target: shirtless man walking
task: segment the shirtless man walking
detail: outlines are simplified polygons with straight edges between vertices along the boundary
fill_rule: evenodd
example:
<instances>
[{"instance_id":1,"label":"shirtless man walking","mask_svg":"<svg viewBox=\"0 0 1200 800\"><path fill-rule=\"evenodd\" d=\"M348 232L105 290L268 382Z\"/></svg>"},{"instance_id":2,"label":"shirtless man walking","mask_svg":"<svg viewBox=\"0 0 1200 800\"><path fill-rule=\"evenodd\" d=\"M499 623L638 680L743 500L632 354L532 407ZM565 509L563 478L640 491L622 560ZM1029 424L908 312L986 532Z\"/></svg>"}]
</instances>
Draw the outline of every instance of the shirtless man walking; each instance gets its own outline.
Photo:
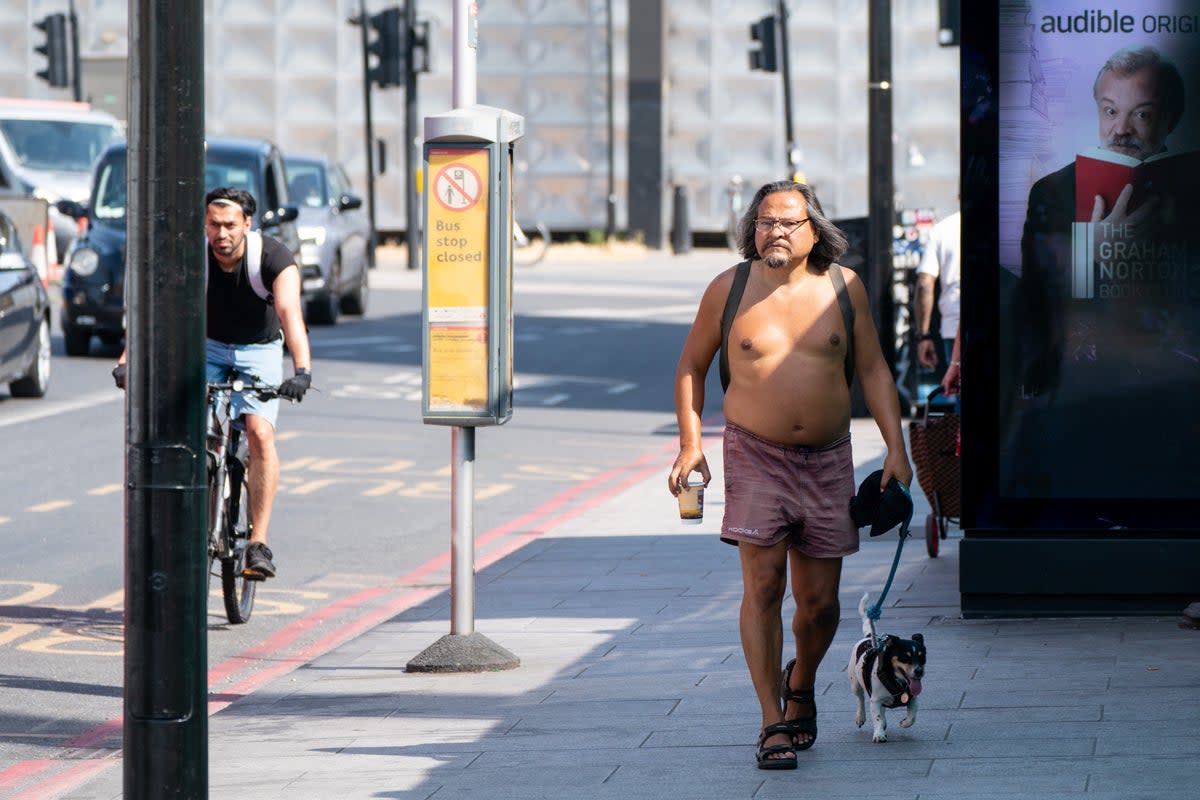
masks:
<instances>
[{"instance_id":1,"label":"shirtless man walking","mask_svg":"<svg viewBox=\"0 0 1200 800\"><path fill-rule=\"evenodd\" d=\"M740 224L741 254L751 262L748 280L728 337L729 383L724 400L724 452L725 508L721 539L738 546L743 580L740 625L741 643L763 717L756 762L761 769L795 769L797 751L808 749L816 741L816 710L813 692L817 670L834 637L840 617L839 592L842 558L859 550L859 535L848 511L855 490L850 438L851 401L847 370L847 339L853 340L853 358L866 402L887 446L881 489L893 477L908 486L912 475L903 437L896 385L882 354L863 284L851 270L840 270L854 310L852 337L848 337L830 267L846 250L848 240L824 215L810 186L783 180L760 187ZM720 346L722 314L736 270L732 267L716 277L706 289L680 358L674 383L681 447L667 481L676 496L694 471L707 483L712 478L700 442L705 376ZM792 624L796 656L779 675L783 648L782 608L789 570L796 609Z\"/></svg>"}]
</instances>

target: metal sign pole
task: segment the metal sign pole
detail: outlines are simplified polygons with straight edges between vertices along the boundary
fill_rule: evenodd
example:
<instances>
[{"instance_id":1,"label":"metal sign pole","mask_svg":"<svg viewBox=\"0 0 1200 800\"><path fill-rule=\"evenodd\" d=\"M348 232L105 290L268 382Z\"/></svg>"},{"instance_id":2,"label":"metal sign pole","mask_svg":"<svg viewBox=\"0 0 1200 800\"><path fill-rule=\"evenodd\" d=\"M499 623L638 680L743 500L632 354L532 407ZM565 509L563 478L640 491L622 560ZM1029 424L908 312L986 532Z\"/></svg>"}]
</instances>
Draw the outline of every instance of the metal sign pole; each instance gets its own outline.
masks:
<instances>
[{"instance_id":1,"label":"metal sign pole","mask_svg":"<svg viewBox=\"0 0 1200 800\"><path fill-rule=\"evenodd\" d=\"M452 444L452 533L451 566L452 634L469 634L474 632L474 544L473 513L475 429L472 425L453 428L451 436ZM476 4L470 0L455 0L453 22L453 108L458 109L475 104L477 63L476 56L477 32Z\"/></svg>"},{"instance_id":2,"label":"metal sign pole","mask_svg":"<svg viewBox=\"0 0 1200 800\"><path fill-rule=\"evenodd\" d=\"M468 426L454 426L451 431L452 466L451 515L452 536L451 551L451 600L452 612L450 634L455 635L468 635L475 632L474 523L473 509L475 428Z\"/></svg>"},{"instance_id":3,"label":"metal sign pole","mask_svg":"<svg viewBox=\"0 0 1200 800\"><path fill-rule=\"evenodd\" d=\"M497 241L511 242L511 220L497 212L509 209L494 196L510 184L495 175L500 142L508 143L523 132L523 121L514 115L486 116L476 106L477 3L459 0L454 3L453 112L464 128L456 127L454 136L430 135L430 119L426 122L426 216L424 254L425 399L423 407L427 422L451 422L451 630L407 663L409 672L481 672L516 668L520 659L475 631L474 491L475 424L496 424L506 419L512 397L498 403L495 346L512 335L498 336L498 319L510 318L506 307L497 306L499 264L508 265L497 251ZM465 129L479 130L470 122L473 111L475 120L487 119L491 129L486 136L463 137ZM449 405L469 418L437 416ZM469 411L482 405L491 422ZM505 118L513 128L500 137L500 124ZM447 360L456 360L459 369L444 370Z\"/></svg>"}]
</instances>

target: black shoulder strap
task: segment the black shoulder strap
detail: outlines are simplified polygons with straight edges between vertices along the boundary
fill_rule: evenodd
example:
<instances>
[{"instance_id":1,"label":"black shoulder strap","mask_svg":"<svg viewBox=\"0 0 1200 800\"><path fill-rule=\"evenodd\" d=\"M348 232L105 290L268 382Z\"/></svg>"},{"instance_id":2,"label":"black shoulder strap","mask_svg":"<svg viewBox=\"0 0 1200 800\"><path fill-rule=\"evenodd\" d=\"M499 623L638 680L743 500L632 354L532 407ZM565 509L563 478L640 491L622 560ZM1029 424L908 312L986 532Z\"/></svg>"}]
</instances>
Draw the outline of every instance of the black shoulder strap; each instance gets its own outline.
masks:
<instances>
[{"instance_id":1,"label":"black shoulder strap","mask_svg":"<svg viewBox=\"0 0 1200 800\"><path fill-rule=\"evenodd\" d=\"M722 316L719 364L720 374L723 390L727 390L730 379L728 356L727 351L729 331L743 295L748 278L750 266L750 262L746 260L737 265Z\"/></svg>"},{"instance_id":2,"label":"black shoulder strap","mask_svg":"<svg viewBox=\"0 0 1200 800\"><path fill-rule=\"evenodd\" d=\"M847 289L840 265L834 263L829 266L829 274L834 285L847 334L847 352L845 362L845 373L847 385L851 385L855 371L854 351L854 330L855 314L852 302Z\"/></svg>"}]
</instances>

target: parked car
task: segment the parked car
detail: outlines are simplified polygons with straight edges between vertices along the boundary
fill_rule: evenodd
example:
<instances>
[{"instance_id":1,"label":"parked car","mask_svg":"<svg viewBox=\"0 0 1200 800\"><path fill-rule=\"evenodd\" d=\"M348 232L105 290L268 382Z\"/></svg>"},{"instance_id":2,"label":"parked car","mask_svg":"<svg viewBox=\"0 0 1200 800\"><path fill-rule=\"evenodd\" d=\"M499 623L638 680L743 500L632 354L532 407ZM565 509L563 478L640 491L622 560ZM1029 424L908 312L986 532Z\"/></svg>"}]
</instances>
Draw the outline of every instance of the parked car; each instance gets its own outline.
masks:
<instances>
[{"instance_id":1,"label":"parked car","mask_svg":"<svg viewBox=\"0 0 1200 800\"><path fill-rule=\"evenodd\" d=\"M35 398L45 396L50 378L51 353L50 302L48 294L33 264L24 253L15 222L4 212L0 210L0 383L8 383L11 396Z\"/></svg>"},{"instance_id":2,"label":"parked car","mask_svg":"<svg viewBox=\"0 0 1200 800\"><path fill-rule=\"evenodd\" d=\"M368 270L374 266L375 247L373 231L361 197L351 192L349 180L341 166L322 156L286 155L285 160L290 194L299 211L297 226L301 242L299 266L302 272L302 286L307 320L313 324L334 324L341 313L360 315L365 313L368 299Z\"/></svg>"},{"instance_id":3,"label":"parked car","mask_svg":"<svg viewBox=\"0 0 1200 800\"><path fill-rule=\"evenodd\" d=\"M55 203L62 199L86 202L94 162L109 144L124 138L124 131L117 119L107 112L79 102L0 98L0 189L46 200L51 205L50 222L54 225L56 253L63 256L77 233L74 221L55 210Z\"/></svg>"},{"instance_id":4,"label":"parked car","mask_svg":"<svg viewBox=\"0 0 1200 800\"><path fill-rule=\"evenodd\" d=\"M61 323L67 355L87 355L93 335L110 345L120 342L125 332L126 219L126 142L110 146L97 162L89 204L61 201L58 208L76 219L87 219L86 230L66 256L63 273ZM253 226L284 242L300 261L300 243L295 223L297 209L290 203L283 160L278 148L267 140L244 138L212 138L206 142L205 191L224 185L248 190L258 202Z\"/></svg>"}]
</instances>

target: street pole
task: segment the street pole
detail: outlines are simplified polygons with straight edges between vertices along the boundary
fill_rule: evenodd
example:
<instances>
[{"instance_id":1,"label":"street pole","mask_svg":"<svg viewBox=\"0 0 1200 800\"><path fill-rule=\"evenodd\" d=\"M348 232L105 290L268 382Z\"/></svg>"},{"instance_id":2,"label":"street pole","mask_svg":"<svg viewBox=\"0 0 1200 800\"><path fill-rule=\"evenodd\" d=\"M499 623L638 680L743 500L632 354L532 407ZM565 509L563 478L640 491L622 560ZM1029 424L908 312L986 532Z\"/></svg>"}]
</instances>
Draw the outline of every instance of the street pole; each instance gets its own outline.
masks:
<instances>
[{"instance_id":1,"label":"street pole","mask_svg":"<svg viewBox=\"0 0 1200 800\"><path fill-rule=\"evenodd\" d=\"M81 71L81 63L79 51L79 23L74 0L70 0L68 18L71 31L71 51L72 67L71 71L74 101L78 102L82 100Z\"/></svg>"},{"instance_id":2,"label":"street pole","mask_svg":"<svg viewBox=\"0 0 1200 800\"><path fill-rule=\"evenodd\" d=\"M785 119L785 131L787 170L788 179L795 181L804 182L804 176L799 169L800 152L795 143L792 95L790 88L790 52L788 32L788 14L785 0L778 0L779 40Z\"/></svg>"},{"instance_id":3,"label":"street pole","mask_svg":"<svg viewBox=\"0 0 1200 800\"><path fill-rule=\"evenodd\" d=\"M130 4L129 111L127 164L128 228L126 297L128 370L125 417L125 572L123 797L127 800L156 800L169 797L202 800L208 793L207 634L205 392L204 218L204 0L133 0Z\"/></svg>"},{"instance_id":4,"label":"street pole","mask_svg":"<svg viewBox=\"0 0 1200 800\"><path fill-rule=\"evenodd\" d=\"M474 633L475 605L473 502L474 488L475 426L454 426L451 438L452 460L452 507L451 602L452 608L451 635L468 635ZM475 104L477 95L477 27L476 4L470 0L454 0L453 31L453 109L459 109Z\"/></svg>"},{"instance_id":5,"label":"street pole","mask_svg":"<svg viewBox=\"0 0 1200 800\"><path fill-rule=\"evenodd\" d=\"M417 73L413 62L416 36L416 0L407 0L405 7L405 41L406 45L405 72L405 125L404 130L405 152L405 187L407 263L408 270L418 270L420 263L418 248L420 223L419 216L419 197L416 186L417 153L416 133L418 128L417 111Z\"/></svg>"},{"instance_id":6,"label":"street pole","mask_svg":"<svg viewBox=\"0 0 1200 800\"><path fill-rule=\"evenodd\" d=\"M614 93L614 35L613 4L612 0L606 0L606 25L607 31L606 44L607 77L606 86L607 129L606 139L607 149L606 241L611 241L616 235L615 156Z\"/></svg>"},{"instance_id":7,"label":"street pole","mask_svg":"<svg viewBox=\"0 0 1200 800\"><path fill-rule=\"evenodd\" d=\"M891 249L892 231L895 220L892 129L891 60L891 0L870 0L869 19L868 136L869 140L869 239L868 258L870 281L868 285L873 314L876 320L885 362L894 369L895 363L894 303L892 282L894 271Z\"/></svg>"},{"instance_id":8,"label":"street pole","mask_svg":"<svg viewBox=\"0 0 1200 800\"><path fill-rule=\"evenodd\" d=\"M483 672L517 668L520 659L475 630L474 512L475 419L454 418L451 430L451 631L406 663L407 672ZM485 339L494 356L503 358L507 347L509 316L503 297L511 296L511 272L502 248L511 253L511 194L497 206L479 209L487 215L472 222L454 223L438 217L437 224L461 224L474 252L487 259L485 279L488 297L484 328L478 329L481 335L492 329L499 340ZM442 118L455 117L456 123L486 112L476 102L477 3L470 0L455 0L453 7L453 110ZM430 229L434 227L432 196L439 176L431 174L425 182L425 191L430 193L430 218L424 232L425 286L445 278L444 266L429 250ZM493 145L486 157L490 165L483 168L489 180L499 181L511 165L511 151L502 154ZM456 124L451 135L430 131L431 118L427 118L425 132L426 148L443 140L449 142L469 130ZM427 388L434 359L427 354L432 347L432 325L425 326ZM422 320L427 322L433 311L430 295L426 294ZM489 136L501 135L500 120L496 118ZM507 164L490 163L493 155L509 159ZM469 377L460 373L449 380L469 381ZM518 135L523 131L523 122L514 121ZM465 141L480 141L473 132ZM493 186L511 191L511 187L501 183ZM427 165L435 159L432 155L426 155Z\"/></svg>"},{"instance_id":9,"label":"street pole","mask_svg":"<svg viewBox=\"0 0 1200 800\"><path fill-rule=\"evenodd\" d=\"M372 105L372 85L369 75L369 25L366 7L366 0L360 0L360 12L357 23L361 30L363 70L364 116L366 155L366 184L368 212L372 235L376 235L375 166L374 157L375 144L373 130Z\"/></svg>"}]
</instances>

